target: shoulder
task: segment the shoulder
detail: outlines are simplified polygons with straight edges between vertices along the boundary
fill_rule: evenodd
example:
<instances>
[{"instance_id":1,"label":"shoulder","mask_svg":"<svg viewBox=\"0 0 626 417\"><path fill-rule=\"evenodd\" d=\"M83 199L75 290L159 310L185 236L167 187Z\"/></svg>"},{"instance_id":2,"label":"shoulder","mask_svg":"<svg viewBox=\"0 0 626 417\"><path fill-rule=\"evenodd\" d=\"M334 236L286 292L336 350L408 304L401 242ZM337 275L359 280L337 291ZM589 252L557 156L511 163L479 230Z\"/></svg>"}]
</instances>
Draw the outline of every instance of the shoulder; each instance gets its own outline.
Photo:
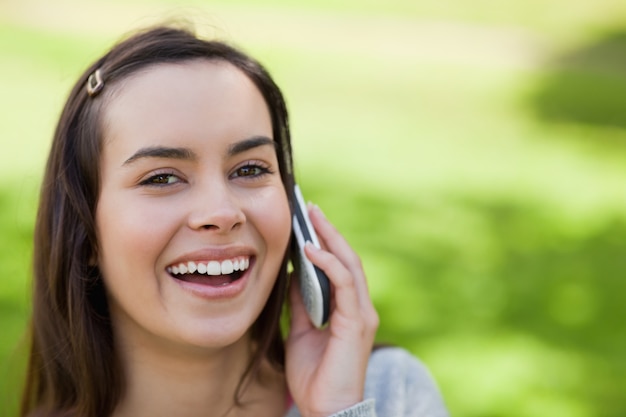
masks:
<instances>
[{"instance_id":1,"label":"shoulder","mask_svg":"<svg viewBox=\"0 0 626 417\"><path fill-rule=\"evenodd\" d=\"M365 398L373 398L376 402L377 417L397 416L410 417L440 417L449 416L436 383L425 365L409 352L401 348L388 347L376 349L371 355L368 367L365 391Z\"/></svg>"},{"instance_id":2,"label":"shoulder","mask_svg":"<svg viewBox=\"0 0 626 417\"><path fill-rule=\"evenodd\" d=\"M382 347L374 350L370 357L368 367L368 383L383 378L398 380L399 379L415 379L419 380L432 378L426 366L417 358L405 349L397 347Z\"/></svg>"}]
</instances>

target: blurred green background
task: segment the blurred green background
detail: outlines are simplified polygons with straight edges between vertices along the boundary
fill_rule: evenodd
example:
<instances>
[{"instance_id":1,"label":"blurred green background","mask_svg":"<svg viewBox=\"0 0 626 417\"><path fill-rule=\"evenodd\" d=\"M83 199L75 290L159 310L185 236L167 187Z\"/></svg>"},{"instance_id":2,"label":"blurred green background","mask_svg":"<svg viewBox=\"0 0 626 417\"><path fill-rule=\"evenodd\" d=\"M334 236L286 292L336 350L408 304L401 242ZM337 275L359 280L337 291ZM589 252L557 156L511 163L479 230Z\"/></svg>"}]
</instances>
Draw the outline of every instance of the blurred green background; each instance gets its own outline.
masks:
<instances>
[{"instance_id":1,"label":"blurred green background","mask_svg":"<svg viewBox=\"0 0 626 417\"><path fill-rule=\"evenodd\" d=\"M404 346L426 361L439 384L453 415L472 417L619 417L626 415L626 297L626 38L626 3L622 0L544 0L512 1L412 0L266 1L71 0L1 0L0 13L0 173L5 180L0 186L0 416L15 415L24 361L23 333L28 319L31 240L39 182L54 125L71 84L81 71L124 33L165 18L184 16L193 20L200 32L230 41L256 56L268 67L284 90L291 111L297 171L306 197L318 203L361 254L382 323L377 340Z\"/></svg>"}]
</instances>

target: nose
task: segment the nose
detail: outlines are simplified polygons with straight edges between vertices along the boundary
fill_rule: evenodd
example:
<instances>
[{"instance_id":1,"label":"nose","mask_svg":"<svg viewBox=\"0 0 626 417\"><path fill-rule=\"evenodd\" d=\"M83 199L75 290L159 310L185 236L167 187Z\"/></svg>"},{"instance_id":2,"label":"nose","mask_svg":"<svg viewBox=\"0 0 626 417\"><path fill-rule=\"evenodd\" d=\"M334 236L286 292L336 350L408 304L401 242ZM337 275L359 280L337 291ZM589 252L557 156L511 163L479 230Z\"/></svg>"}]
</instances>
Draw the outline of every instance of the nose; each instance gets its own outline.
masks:
<instances>
[{"instance_id":1,"label":"nose","mask_svg":"<svg viewBox=\"0 0 626 417\"><path fill-rule=\"evenodd\" d=\"M246 217L240 200L228 186L227 184L217 184L213 183L211 186L194 189L194 202L188 218L188 224L191 229L196 230L210 230L221 233L227 233L242 226L246 221Z\"/></svg>"}]
</instances>

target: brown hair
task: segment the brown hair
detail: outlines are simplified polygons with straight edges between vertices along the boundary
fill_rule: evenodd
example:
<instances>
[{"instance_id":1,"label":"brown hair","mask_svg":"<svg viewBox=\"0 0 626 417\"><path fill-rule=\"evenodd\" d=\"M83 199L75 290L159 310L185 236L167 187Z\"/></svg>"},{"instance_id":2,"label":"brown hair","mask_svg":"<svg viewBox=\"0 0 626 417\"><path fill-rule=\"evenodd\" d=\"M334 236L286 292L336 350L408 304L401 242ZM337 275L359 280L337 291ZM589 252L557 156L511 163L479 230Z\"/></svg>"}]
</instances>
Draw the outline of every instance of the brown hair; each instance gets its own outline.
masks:
<instances>
[{"instance_id":1,"label":"brown hair","mask_svg":"<svg viewBox=\"0 0 626 417\"><path fill-rule=\"evenodd\" d=\"M124 390L124 379L119 359L114 348L113 335L102 278L93 260L97 255L97 241L94 217L99 195L99 164L102 141L101 110L108 97L107 90L109 86L148 66L159 64L202 59L226 61L243 71L253 82L264 97L270 113L282 181L286 190L291 190L294 182L287 110L281 92L268 73L258 62L236 49L221 42L203 40L187 29L161 26L142 31L117 44L83 73L73 88L63 110L55 132L43 180L34 238L34 273L32 339L26 384L23 395L21 415L97 417L111 415ZM290 254L286 254L272 292L261 314L252 327L252 336L257 349L240 383L235 398L236 403L247 380L255 375L263 359L282 370L284 363L284 347L279 325L287 284L287 264ZM87 91L88 80L93 85L94 78L89 78L97 69L105 86L102 92Z\"/></svg>"}]
</instances>

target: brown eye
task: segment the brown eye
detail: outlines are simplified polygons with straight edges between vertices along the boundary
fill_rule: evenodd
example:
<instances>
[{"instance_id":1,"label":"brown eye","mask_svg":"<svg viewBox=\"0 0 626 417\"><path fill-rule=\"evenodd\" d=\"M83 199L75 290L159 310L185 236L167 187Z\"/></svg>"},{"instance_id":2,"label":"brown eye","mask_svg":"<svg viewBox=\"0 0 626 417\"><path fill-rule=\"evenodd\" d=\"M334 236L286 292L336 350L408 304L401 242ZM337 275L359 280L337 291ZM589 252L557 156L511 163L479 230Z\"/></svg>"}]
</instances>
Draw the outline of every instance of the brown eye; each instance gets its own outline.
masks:
<instances>
[{"instance_id":1,"label":"brown eye","mask_svg":"<svg viewBox=\"0 0 626 417\"><path fill-rule=\"evenodd\" d=\"M141 182L141 185L156 186L160 186L172 184L180 182L180 178L173 174L169 173L161 173L152 176L145 180Z\"/></svg>"},{"instance_id":2,"label":"brown eye","mask_svg":"<svg viewBox=\"0 0 626 417\"><path fill-rule=\"evenodd\" d=\"M257 178L270 173L269 169L263 166L255 164L247 164L236 169L232 175L232 176L237 178L241 177L246 178Z\"/></svg>"},{"instance_id":3,"label":"brown eye","mask_svg":"<svg viewBox=\"0 0 626 417\"><path fill-rule=\"evenodd\" d=\"M262 173L262 169L260 167L256 166L246 166L239 168L236 173L237 176L242 177L250 176L254 176L258 175Z\"/></svg>"}]
</instances>

